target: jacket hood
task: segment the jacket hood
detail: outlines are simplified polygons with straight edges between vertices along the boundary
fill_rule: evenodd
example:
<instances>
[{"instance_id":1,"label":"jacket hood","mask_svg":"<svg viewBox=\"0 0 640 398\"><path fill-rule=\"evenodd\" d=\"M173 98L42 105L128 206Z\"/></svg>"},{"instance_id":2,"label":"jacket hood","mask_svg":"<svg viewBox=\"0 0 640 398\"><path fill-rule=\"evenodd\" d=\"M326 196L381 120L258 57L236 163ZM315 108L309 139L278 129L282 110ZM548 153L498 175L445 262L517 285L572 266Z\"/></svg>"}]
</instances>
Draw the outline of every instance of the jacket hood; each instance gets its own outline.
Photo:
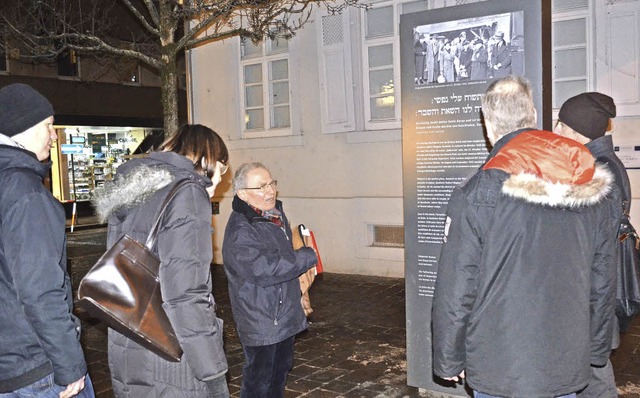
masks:
<instances>
[{"instance_id":1,"label":"jacket hood","mask_svg":"<svg viewBox=\"0 0 640 398\"><path fill-rule=\"evenodd\" d=\"M613 176L605 164L596 164L595 159L587 147L572 140L547 131L529 130L512 136L506 144L502 145L490 160L483 166L483 170L499 169L509 174L502 187L502 193L512 197L522 199L528 202L556 207L566 207L573 208L598 203L611 191Z\"/></svg>"},{"instance_id":2,"label":"jacket hood","mask_svg":"<svg viewBox=\"0 0 640 398\"><path fill-rule=\"evenodd\" d=\"M170 184L174 177L170 170L164 167L151 167L145 164L141 164L130 172L123 176L119 175L116 179L94 190L94 196L92 201L101 222L105 222L111 215L123 209L135 207L141 204L151 197L156 192Z\"/></svg>"},{"instance_id":3,"label":"jacket hood","mask_svg":"<svg viewBox=\"0 0 640 398\"><path fill-rule=\"evenodd\" d=\"M212 184L211 180L206 177L195 172L193 163L182 155L169 151L151 152L146 158L133 159L118 167L116 179L107 183L102 187L95 190L92 201L98 215L103 222L112 215L140 205L152 196L158 191L167 186L177 179L187 178L196 182L206 188Z\"/></svg>"}]
</instances>

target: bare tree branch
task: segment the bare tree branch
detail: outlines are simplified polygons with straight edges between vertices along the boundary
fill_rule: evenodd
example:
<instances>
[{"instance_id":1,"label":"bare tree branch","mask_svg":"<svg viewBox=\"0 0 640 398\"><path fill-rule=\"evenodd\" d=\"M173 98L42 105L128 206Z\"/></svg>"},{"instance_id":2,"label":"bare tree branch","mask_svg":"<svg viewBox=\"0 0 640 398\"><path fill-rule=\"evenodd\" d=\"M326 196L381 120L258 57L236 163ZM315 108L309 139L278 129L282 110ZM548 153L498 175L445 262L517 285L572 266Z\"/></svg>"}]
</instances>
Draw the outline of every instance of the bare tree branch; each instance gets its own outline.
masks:
<instances>
[{"instance_id":1,"label":"bare tree branch","mask_svg":"<svg viewBox=\"0 0 640 398\"><path fill-rule=\"evenodd\" d=\"M139 23L150 33L155 36L159 35L158 29L153 27L141 13L138 9L134 7L130 0L121 0L122 2L127 8L136 18ZM156 12L149 11L155 26L159 26L159 19ZM150 3L150 1L146 0L145 3ZM154 7L152 3L151 5L152 9ZM146 7L149 8L149 5ZM153 10L155 11L155 7Z\"/></svg>"},{"instance_id":2,"label":"bare tree branch","mask_svg":"<svg viewBox=\"0 0 640 398\"><path fill-rule=\"evenodd\" d=\"M355 0L131 0L22 0L18 1L0 0L0 25L3 29L5 40L0 40L0 44L6 51L15 48L19 49L20 59L52 63L72 49L83 56L90 55L136 60L158 71L160 75L163 106L165 111L165 130L172 131L177 128L177 61L184 50L217 41L238 37L251 40L255 44L266 38L273 40L279 38L290 39L310 20L314 7L323 6L330 13L339 13L349 6L366 7Z\"/></svg>"}]
</instances>

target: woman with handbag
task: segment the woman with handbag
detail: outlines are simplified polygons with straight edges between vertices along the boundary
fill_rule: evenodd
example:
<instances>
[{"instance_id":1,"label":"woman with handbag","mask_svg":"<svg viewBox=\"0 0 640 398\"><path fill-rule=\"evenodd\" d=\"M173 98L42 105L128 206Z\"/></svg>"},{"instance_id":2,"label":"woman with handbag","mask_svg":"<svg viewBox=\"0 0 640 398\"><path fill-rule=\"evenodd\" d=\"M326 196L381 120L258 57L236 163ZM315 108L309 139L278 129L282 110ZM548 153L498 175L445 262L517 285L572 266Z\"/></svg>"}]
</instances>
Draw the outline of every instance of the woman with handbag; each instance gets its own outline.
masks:
<instances>
[{"instance_id":1,"label":"woman with handbag","mask_svg":"<svg viewBox=\"0 0 640 398\"><path fill-rule=\"evenodd\" d=\"M108 221L107 244L109 248L125 234L138 241L145 242L157 214L168 193L179 181L187 179L193 182L179 188L160 219L155 254L160 259L159 276L163 306L183 352L180 362L169 362L110 327L108 335L109 364L115 397L229 397L226 381L227 363L223 348L223 334L222 321L216 317L210 270L212 254L210 198L227 169L228 151L222 139L212 130L202 125L184 125L164 142L158 151L150 153L148 157L132 159L118 168L116 179L95 192L94 204L101 218Z\"/></svg>"}]
</instances>

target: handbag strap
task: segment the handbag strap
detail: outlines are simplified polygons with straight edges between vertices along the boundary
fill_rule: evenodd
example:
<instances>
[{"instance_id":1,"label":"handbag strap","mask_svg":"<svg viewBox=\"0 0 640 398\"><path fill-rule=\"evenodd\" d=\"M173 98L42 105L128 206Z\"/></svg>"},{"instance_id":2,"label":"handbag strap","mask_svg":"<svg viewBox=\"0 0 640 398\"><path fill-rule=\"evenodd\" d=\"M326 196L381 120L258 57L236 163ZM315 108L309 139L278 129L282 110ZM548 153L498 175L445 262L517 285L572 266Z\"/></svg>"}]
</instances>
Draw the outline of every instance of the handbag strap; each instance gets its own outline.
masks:
<instances>
[{"instance_id":1,"label":"handbag strap","mask_svg":"<svg viewBox=\"0 0 640 398\"><path fill-rule=\"evenodd\" d=\"M186 185L191 184L196 184L193 180L186 178L180 180L174 185L165 198L164 201L158 211L158 213L147 238L145 245L149 251L153 251L159 230L160 223L163 216L169 204L173 199L181 188Z\"/></svg>"}]
</instances>

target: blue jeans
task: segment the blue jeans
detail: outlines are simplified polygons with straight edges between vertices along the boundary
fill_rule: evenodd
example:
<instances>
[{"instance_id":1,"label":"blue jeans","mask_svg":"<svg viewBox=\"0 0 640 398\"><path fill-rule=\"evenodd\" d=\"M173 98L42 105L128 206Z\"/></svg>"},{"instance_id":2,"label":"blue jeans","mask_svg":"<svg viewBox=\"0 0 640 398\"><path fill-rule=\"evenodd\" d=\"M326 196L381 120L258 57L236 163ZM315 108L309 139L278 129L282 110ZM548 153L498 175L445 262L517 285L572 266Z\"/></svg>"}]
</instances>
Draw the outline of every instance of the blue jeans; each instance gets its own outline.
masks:
<instances>
[{"instance_id":1,"label":"blue jeans","mask_svg":"<svg viewBox=\"0 0 640 398\"><path fill-rule=\"evenodd\" d=\"M65 390L67 386L59 386L54 383L53 374L49 374L49 375L35 382L30 385L9 393L0 393L0 398L59 398L59 393ZM92 382L88 374L85 377L85 386L76 397L83 398L95 398Z\"/></svg>"},{"instance_id":2,"label":"blue jeans","mask_svg":"<svg viewBox=\"0 0 640 398\"><path fill-rule=\"evenodd\" d=\"M474 390L474 398L499 398L501 397L486 394L484 393L478 392ZM556 397L557 398L576 398L576 394L574 393L570 394Z\"/></svg>"},{"instance_id":3,"label":"blue jeans","mask_svg":"<svg viewBox=\"0 0 640 398\"><path fill-rule=\"evenodd\" d=\"M284 397L286 381L289 371L293 366L294 343L295 335L281 342L265 346L243 346L245 361L243 369L243 376L240 394L240 398L279 398Z\"/></svg>"}]
</instances>

